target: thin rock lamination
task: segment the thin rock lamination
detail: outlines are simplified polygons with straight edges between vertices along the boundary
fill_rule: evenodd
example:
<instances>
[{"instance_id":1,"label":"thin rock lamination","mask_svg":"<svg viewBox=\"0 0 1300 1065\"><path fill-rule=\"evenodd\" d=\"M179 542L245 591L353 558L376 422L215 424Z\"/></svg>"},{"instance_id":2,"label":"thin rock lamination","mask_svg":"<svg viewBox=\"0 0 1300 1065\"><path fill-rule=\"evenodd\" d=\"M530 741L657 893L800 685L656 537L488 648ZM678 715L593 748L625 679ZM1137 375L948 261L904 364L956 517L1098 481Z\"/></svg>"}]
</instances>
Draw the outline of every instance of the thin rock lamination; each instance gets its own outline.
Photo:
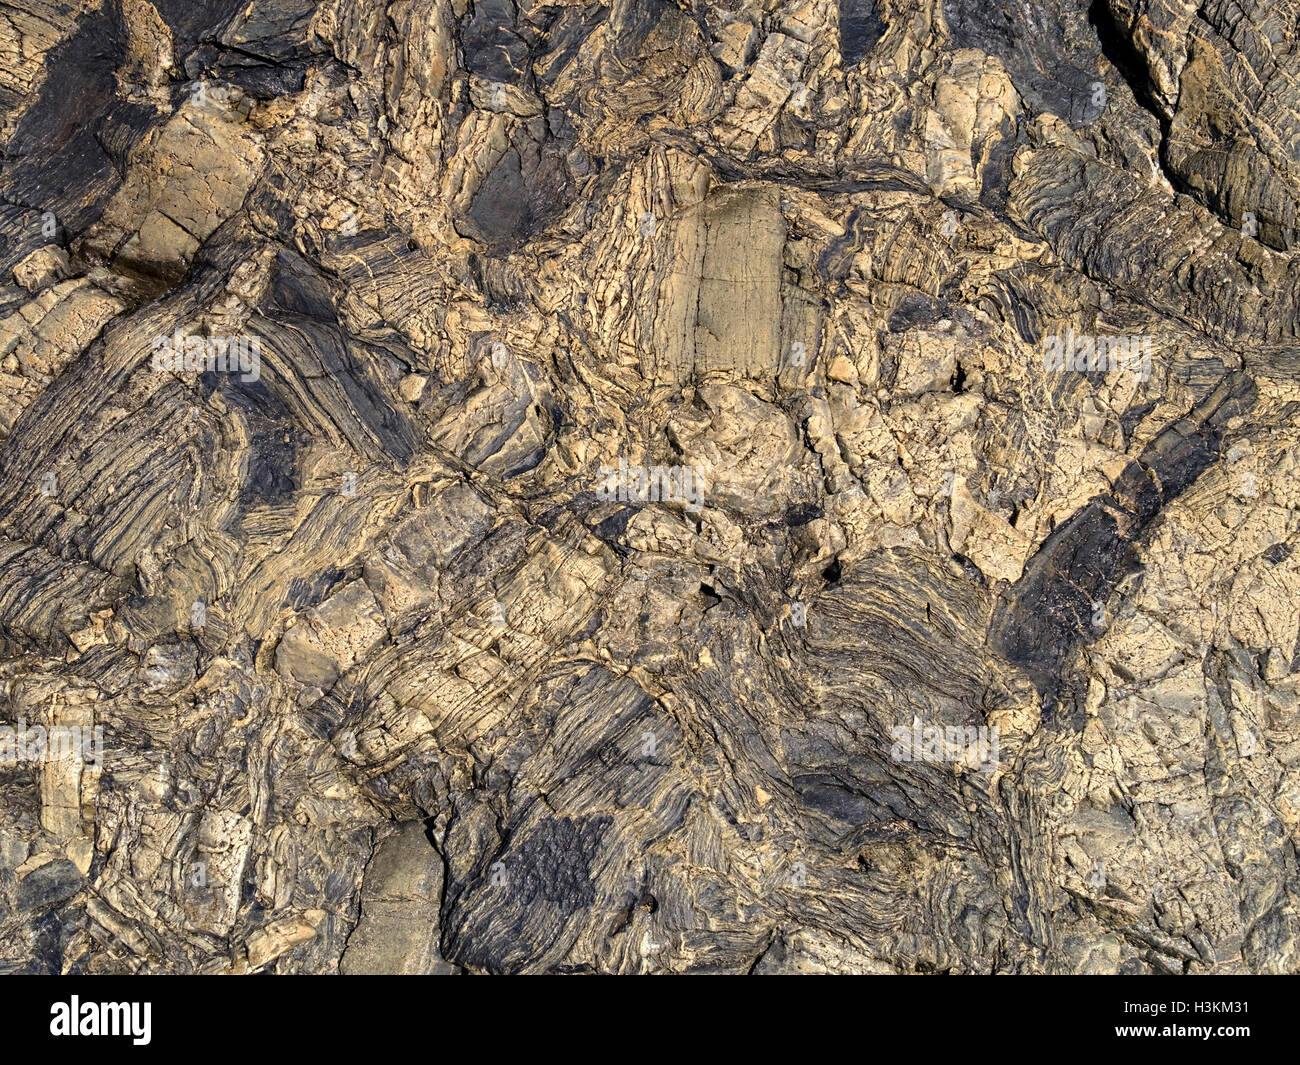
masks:
<instances>
[{"instance_id":1,"label":"thin rock lamination","mask_svg":"<svg viewBox=\"0 0 1300 1065\"><path fill-rule=\"evenodd\" d=\"M1103 0L812 0L746 7L617 0L607 5L263 0L213 3L0 1L0 971L54 973L815 973L1274 973L1300 970L1295 841L1300 825L1297 290L1295 260L1295 13L1285 4ZM256 353L242 372L221 353Z\"/></svg>"}]
</instances>

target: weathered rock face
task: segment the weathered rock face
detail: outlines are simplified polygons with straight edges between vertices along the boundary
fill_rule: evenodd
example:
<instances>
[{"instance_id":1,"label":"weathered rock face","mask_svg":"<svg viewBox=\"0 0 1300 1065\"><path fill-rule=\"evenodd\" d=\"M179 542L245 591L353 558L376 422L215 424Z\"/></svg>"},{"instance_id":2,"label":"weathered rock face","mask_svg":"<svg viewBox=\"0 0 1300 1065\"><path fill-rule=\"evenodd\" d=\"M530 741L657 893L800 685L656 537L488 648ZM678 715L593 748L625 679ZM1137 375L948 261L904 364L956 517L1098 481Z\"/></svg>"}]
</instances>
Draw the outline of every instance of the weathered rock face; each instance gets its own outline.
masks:
<instances>
[{"instance_id":1,"label":"weathered rock face","mask_svg":"<svg viewBox=\"0 0 1300 1065\"><path fill-rule=\"evenodd\" d=\"M583 6L459 0L0 0L0 972L1291 972L1300 970L1300 468L1300 270L1295 259L1300 98L1295 4L1185 0L776 0L758 7L623 0Z\"/></svg>"}]
</instances>

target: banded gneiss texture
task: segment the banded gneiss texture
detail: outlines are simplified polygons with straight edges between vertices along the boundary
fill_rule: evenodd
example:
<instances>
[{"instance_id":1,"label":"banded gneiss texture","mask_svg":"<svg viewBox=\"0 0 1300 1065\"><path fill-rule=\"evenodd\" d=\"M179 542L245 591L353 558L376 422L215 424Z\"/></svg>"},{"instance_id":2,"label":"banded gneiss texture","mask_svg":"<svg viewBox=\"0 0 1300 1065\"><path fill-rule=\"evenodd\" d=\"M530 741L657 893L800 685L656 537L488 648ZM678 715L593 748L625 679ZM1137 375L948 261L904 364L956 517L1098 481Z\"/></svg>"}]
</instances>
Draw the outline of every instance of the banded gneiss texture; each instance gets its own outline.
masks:
<instances>
[{"instance_id":1,"label":"banded gneiss texture","mask_svg":"<svg viewBox=\"0 0 1300 1065\"><path fill-rule=\"evenodd\" d=\"M1298 526L1300 83L1297 0L774 0L758 5L410 0L0 0L0 730L0 972L1127 972L1300 971L1300 701ZM34 731L97 737L61 759L31 746Z\"/></svg>"}]
</instances>

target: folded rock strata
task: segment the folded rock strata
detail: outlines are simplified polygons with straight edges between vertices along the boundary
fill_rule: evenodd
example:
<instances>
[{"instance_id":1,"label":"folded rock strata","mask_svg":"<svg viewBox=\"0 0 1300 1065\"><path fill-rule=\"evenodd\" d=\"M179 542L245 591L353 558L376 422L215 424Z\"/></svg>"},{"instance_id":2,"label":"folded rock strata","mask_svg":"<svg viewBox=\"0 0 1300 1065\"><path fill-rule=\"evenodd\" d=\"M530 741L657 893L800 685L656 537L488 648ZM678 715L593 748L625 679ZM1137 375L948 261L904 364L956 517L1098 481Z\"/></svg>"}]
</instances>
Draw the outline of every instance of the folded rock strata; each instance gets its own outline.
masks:
<instances>
[{"instance_id":1,"label":"folded rock strata","mask_svg":"<svg viewBox=\"0 0 1300 1065\"><path fill-rule=\"evenodd\" d=\"M814 973L1268 973L1300 971L1300 562L1296 561L1300 390L1295 4L1204 0L774 0L770 3L297 0L0 0L0 971L54 973Z\"/></svg>"}]
</instances>

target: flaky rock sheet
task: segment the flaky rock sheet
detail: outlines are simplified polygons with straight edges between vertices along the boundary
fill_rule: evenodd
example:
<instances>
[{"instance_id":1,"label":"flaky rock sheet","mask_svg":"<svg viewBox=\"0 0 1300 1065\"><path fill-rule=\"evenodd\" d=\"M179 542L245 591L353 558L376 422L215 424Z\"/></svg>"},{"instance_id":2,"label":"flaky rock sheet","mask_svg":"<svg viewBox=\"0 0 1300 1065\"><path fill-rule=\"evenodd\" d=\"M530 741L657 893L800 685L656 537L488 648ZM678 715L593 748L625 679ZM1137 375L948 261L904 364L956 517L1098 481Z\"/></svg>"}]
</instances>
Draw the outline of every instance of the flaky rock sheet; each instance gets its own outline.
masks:
<instances>
[{"instance_id":1,"label":"flaky rock sheet","mask_svg":"<svg viewBox=\"0 0 1300 1065\"><path fill-rule=\"evenodd\" d=\"M1297 457L1300 434L1300 1L1286 0L852 0L520 2L488 0L0 0L0 971L15 973L1271 973L1300 971Z\"/></svg>"}]
</instances>

